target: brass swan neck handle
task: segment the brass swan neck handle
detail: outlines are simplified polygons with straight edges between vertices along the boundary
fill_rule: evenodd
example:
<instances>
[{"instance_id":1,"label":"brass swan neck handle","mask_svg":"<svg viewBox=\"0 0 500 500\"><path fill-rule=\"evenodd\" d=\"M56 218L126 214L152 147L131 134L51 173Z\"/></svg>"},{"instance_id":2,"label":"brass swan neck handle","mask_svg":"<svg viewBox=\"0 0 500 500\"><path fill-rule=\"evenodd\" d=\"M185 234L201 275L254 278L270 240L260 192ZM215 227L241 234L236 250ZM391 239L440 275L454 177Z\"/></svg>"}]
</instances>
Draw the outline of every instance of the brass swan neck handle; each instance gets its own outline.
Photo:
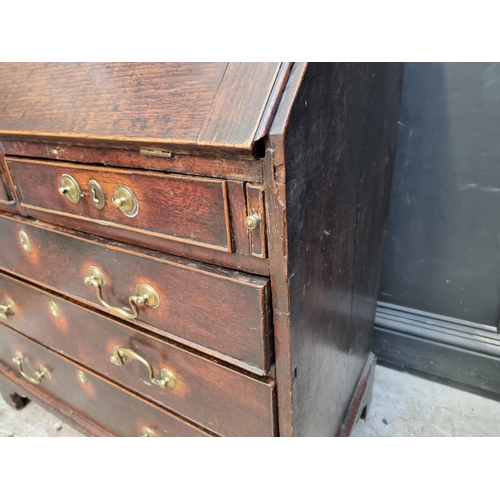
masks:
<instances>
[{"instance_id":1,"label":"brass swan neck handle","mask_svg":"<svg viewBox=\"0 0 500 500\"><path fill-rule=\"evenodd\" d=\"M108 311L121 318L126 319L136 319L139 315L139 307L147 306L154 308L159 304L159 297L157 293L150 285L144 284L140 285L138 295L133 295L128 298L131 310L129 310L123 307L113 306L107 303L103 298L102 289L104 285L104 279L102 273L96 267L90 266L87 271L87 275L84 280L85 284L96 288L97 298L101 305L105 307Z\"/></svg>"}]
</instances>

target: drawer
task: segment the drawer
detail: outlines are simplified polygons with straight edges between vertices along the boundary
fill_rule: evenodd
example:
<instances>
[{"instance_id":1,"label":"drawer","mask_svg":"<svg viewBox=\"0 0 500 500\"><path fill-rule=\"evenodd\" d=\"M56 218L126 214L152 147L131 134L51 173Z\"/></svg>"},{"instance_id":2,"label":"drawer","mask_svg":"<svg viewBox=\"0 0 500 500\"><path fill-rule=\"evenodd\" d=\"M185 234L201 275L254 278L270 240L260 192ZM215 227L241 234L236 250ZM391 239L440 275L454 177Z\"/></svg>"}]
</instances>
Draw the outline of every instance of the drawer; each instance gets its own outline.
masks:
<instances>
[{"instance_id":1,"label":"drawer","mask_svg":"<svg viewBox=\"0 0 500 500\"><path fill-rule=\"evenodd\" d=\"M145 431L144 427L152 430L156 436L207 436L206 432L162 409L126 391L70 361L54 353L1 324L0 325L0 363L15 371L26 386L33 386L37 390L50 397L53 406L67 406L81 416L93 422L99 427L116 436L141 436ZM17 357L17 363L13 361Z\"/></svg>"},{"instance_id":2,"label":"drawer","mask_svg":"<svg viewBox=\"0 0 500 500\"><path fill-rule=\"evenodd\" d=\"M274 434L275 411L274 398L274 382L258 380L167 343L85 308L15 279L0 274L0 304L7 304L10 299L15 305L1 322L54 350L152 400L219 434L230 436L270 436ZM172 373L164 372L165 380L170 380L169 386L163 387L151 381L150 375L157 380L161 379L161 368ZM119 367L109 359L119 353L125 354L128 361Z\"/></svg>"},{"instance_id":3,"label":"drawer","mask_svg":"<svg viewBox=\"0 0 500 500\"><path fill-rule=\"evenodd\" d=\"M228 195L228 180L126 169L80 166L68 163L13 159L6 162L18 191L21 203L29 214L31 209L36 211L36 218L61 216L61 224L79 229L78 223L92 222L96 224L96 233L106 236L110 228L125 230L129 236L133 233L130 242L141 245L141 237L160 239L197 246L229 253L236 252L265 258L265 239L262 235L264 218L261 188L248 185L243 194L244 183L232 182L232 196ZM253 230L245 229L245 219L247 213L260 220ZM233 235L230 215L231 211L235 229Z\"/></svg>"},{"instance_id":4,"label":"drawer","mask_svg":"<svg viewBox=\"0 0 500 500\"><path fill-rule=\"evenodd\" d=\"M272 361L272 343L269 279L206 265L89 236L57 229L36 223L22 221L6 216L0 216L0 268L18 275L43 286L70 296L134 324L150 329L159 334L215 356L220 357L260 375L268 373ZM141 285L151 286L157 295L157 304L137 306L135 311L138 315L136 319L129 300L131 296L137 305L144 289ZM102 285L87 279L96 269L102 273Z\"/></svg>"}]
</instances>

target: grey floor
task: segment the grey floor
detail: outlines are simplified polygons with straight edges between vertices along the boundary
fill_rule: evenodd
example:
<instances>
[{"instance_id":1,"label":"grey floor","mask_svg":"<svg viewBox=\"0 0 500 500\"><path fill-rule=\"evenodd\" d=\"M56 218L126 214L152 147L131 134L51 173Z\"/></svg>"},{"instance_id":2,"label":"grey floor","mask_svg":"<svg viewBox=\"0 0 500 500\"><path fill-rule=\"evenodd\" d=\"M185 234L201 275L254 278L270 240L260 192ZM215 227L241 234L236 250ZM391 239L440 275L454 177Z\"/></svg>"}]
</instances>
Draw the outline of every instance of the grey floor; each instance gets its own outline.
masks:
<instances>
[{"instance_id":1,"label":"grey floor","mask_svg":"<svg viewBox=\"0 0 500 500\"><path fill-rule=\"evenodd\" d=\"M420 436L500 436L500 403L407 374L377 366L373 394L372 405L366 421L359 420L352 434L357 437ZM5 436L76 437L82 435L32 402L21 411L16 411L10 407L0 398L0 437Z\"/></svg>"}]
</instances>

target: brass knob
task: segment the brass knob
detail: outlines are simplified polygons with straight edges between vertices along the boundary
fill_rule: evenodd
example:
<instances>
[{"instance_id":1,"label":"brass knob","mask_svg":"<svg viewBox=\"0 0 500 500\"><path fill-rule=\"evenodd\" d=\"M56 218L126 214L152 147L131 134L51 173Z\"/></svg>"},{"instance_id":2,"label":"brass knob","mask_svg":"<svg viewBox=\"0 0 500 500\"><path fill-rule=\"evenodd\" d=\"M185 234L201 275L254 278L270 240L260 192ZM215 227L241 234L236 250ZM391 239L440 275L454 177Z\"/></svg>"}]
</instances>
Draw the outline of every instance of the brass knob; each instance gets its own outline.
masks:
<instances>
[{"instance_id":1,"label":"brass knob","mask_svg":"<svg viewBox=\"0 0 500 500\"><path fill-rule=\"evenodd\" d=\"M249 230L253 230L257 228L260 222L260 218L258 214L254 214L247 216L245 219L245 227Z\"/></svg>"},{"instance_id":2,"label":"brass knob","mask_svg":"<svg viewBox=\"0 0 500 500\"><path fill-rule=\"evenodd\" d=\"M10 316L15 314L15 304L11 299L7 299L5 303L6 304L0 304L0 319L7 320L9 315Z\"/></svg>"},{"instance_id":3,"label":"brass knob","mask_svg":"<svg viewBox=\"0 0 500 500\"><path fill-rule=\"evenodd\" d=\"M119 198L113 198L113 204L119 208L120 208L125 204L127 203L127 199L125 197L121 197Z\"/></svg>"},{"instance_id":4,"label":"brass knob","mask_svg":"<svg viewBox=\"0 0 500 500\"><path fill-rule=\"evenodd\" d=\"M138 201L136 197L132 191L128 187L124 186L119 186L115 191L112 199L112 203L124 213L127 217L133 217L137 215L138 211Z\"/></svg>"},{"instance_id":5,"label":"brass knob","mask_svg":"<svg viewBox=\"0 0 500 500\"><path fill-rule=\"evenodd\" d=\"M72 176L64 173L61 177L61 185L58 190L60 194L64 196L73 203L77 204L80 200L83 195L79 186L76 180Z\"/></svg>"}]
</instances>

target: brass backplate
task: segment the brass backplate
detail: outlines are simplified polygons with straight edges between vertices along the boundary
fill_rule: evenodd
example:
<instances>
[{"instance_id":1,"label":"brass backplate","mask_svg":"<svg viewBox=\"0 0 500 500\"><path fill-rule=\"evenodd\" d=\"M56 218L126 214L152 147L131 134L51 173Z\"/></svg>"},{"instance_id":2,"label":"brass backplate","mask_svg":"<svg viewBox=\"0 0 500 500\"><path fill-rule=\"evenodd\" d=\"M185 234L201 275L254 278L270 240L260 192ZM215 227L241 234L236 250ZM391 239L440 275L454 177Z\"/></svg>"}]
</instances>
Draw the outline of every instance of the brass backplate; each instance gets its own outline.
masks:
<instances>
[{"instance_id":1,"label":"brass backplate","mask_svg":"<svg viewBox=\"0 0 500 500\"><path fill-rule=\"evenodd\" d=\"M158 294L154 288L147 284L141 284L139 288L139 295L142 296L147 296L148 298L147 305L152 308L156 308L159 304L160 300Z\"/></svg>"},{"instance_id":2,"label":"brass backplate","mask_svg":"<svg viewBox=\"0 0 500 500\"><path fill-rule=\"evenodd\" d=\"M19 240L21 244L21 245L26 252L31 253L32 248L30 240L28 236L24 231L20 231L19 234Z\"/></svg>"},{"instance_id":3,"label":"brass backplate","mask_svg":"<svg viewBox=\"0 0 500 500\"><path fill-rule=\"evenodd\" d=\"M114 205L118 207L122 213L129 217L134 217L137 215L139 207L137 198L131 190L131 189L126 186L119 186L115 191L112 201Z\"/></svg>"},{"instance_id":4,"label":"brass backplate","mask_svg":"<svg viewBox=\"0 0 500 500\"><path fill-rule=\"evenodd\" d=\"M70 201L75 204L79 203L81 198L83 195L79 185L75 179L71 175L67 174L62 174L60 184L59 192L64 196Z\"/></svg>"},{"instance_id":5,"label":"brass backplate","mask_svg":"<svg viewBox=\"0 0 500 500\"><path fill-rule=\"evenodd\" d=\"M52 315L58 318L60 317L60 312L59 308L55 302L53 301L49 301L49 309Z\"/></svg>"},{"instance_id":6,"label":"brass backplate","mask_svg":"<svg viewBox=\"0 0 500 500\"><path fill-rule=\"evenodd\" d=\"M100 286L104 286L104 279L102 274L100 270L94 266L89 266L87 272L87 277L92 277L98 282Z\"/></svg>"},{"instance_id":7,"label":"brass backplate","mask_svg":"<svg viewBox=\"0 0 500 500\"><path fill-rule=\"evenodd\" d=\"M78 378L81 383L85 385L88 385L89 382L85 374L82 370L78 370L77 373Z\"/></svg>"},{"instance_id":8,"label":"brass backplate","mask_svg":"<svg viewBox=\"0 0 500 500\"><path fill-rule=\"evenodd\" d=\"M156 435L154 431L150 428L146 426L143 426L141 430L142 430L142 437L156 437Z\"/></svg>"}]
</instances>

